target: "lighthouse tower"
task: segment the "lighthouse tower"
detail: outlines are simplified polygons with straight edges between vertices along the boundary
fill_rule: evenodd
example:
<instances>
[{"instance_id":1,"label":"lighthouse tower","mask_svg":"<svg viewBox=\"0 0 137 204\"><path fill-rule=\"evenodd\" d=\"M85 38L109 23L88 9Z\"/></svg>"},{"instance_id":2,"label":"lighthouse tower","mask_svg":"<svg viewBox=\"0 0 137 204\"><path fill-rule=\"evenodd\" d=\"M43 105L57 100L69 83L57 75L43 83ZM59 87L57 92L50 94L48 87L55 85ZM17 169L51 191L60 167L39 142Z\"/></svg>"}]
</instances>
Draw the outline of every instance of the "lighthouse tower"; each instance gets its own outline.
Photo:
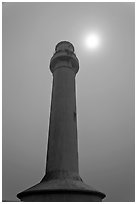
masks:
<instances>
[{"instance_id":1,"label":"lighthouse tower","mask_svg":"<svg viewBox=\"0 0 137 204\"><path fill-rule=\"evenodd\" d=\"M50 69L53 75L53 83L52 92L51 107L49 129L49 131L47 157L46 170L45 175L39 183L32 187L18 194L17 196L21 201L32 202L38 201L47 202L62 202L60 201L67 202L80 202L80 201L84 202L88 201L90 202L101 201L106 195L102 193L85 184L82 180L79 174L78 155L77 130L77 123L76 100L75 77L79 69L79 62L74 52L74 48L71 43L66 41L62 41L56 45L55 52L50 62Z\"/></svg>"}]
</instances>

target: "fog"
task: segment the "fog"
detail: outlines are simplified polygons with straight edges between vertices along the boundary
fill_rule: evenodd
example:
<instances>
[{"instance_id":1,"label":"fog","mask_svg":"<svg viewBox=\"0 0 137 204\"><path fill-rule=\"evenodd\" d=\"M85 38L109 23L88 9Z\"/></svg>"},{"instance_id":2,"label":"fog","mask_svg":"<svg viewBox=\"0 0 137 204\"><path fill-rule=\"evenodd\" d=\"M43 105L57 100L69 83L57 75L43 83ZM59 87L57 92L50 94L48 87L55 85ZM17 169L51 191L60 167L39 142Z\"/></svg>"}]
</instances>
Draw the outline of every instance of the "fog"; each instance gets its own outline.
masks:
<instances>
[{"instance_id":1,"label":"fog","mask_svg":"<svg viewBox=\"0 0 137 204\"><path fill-rule=\"evenodd\" d=\"M80 68L76 78L76 87L78 127L79 163L80 175L85 182L100 191L106 194L104 201L114 202L123 202L134 201L134 111L134 68L135 64L134 53L135 36L134 19L134 3L66 3L3 3L2 33L3 73L3 176L3 200L17 200L16 194L32 186L40 181L44 175L45 170L49 120L52 84L52 74L49 69L49 63L57 43L63 40L69 41L74 45L76 54L80 63ZM87 49L84 42L85 36L95 31L100 37L100 46L96 49Z\"/></svg>"}]
</instances>

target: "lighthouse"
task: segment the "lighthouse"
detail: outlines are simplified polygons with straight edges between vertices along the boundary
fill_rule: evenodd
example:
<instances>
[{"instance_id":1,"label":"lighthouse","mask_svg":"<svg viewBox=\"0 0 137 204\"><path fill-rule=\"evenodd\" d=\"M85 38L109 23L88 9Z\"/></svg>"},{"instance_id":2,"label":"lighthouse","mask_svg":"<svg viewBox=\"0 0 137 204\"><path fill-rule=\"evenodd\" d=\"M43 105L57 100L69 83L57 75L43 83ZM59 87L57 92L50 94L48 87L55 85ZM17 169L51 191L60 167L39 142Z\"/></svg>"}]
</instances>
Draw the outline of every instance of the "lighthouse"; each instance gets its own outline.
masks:
<instances>
[{"instance_id":1,"label":"lighthouse","mask_svg":"<svg viewBox=\"0 0 137 204\"><path fill-rule=\"evenodd\" d=\"M84 183L79 174L78 153L78 149L77 120L76 99L75 78L77 73L79 69L79 63L78 59L75 54L74 47L70 42L66 41L62 41L57 44L55 48L55 52L50 61L50 69L53 75L53 81L51 103L49 130L48 141L47 156L46 169L45 174L43 178L39 183L32 187L18 194L17 196L21 201L32 202L81 202L100 202L105 196L105 194L96 190L88 185Z\"/></svg>"}]
</instances>

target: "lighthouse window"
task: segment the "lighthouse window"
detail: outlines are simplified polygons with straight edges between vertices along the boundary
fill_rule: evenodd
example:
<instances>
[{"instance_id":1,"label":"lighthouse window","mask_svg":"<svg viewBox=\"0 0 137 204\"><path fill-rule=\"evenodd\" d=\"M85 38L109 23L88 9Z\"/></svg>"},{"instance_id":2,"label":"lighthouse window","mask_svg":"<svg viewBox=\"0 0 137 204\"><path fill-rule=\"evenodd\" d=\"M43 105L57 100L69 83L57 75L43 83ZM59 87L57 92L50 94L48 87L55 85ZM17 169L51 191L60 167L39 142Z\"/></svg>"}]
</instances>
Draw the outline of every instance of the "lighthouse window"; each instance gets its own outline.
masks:
<instances>
[{"instance_id":1,"label":"lighthouse window","mask_svg":"<svg viewBox=\"0 0 137 204\"><path fill-rule=\"evenodd\" d=\"M73 116L75 122L76 120L76 112L73 112Z\"/></svg>"}]
</instances>

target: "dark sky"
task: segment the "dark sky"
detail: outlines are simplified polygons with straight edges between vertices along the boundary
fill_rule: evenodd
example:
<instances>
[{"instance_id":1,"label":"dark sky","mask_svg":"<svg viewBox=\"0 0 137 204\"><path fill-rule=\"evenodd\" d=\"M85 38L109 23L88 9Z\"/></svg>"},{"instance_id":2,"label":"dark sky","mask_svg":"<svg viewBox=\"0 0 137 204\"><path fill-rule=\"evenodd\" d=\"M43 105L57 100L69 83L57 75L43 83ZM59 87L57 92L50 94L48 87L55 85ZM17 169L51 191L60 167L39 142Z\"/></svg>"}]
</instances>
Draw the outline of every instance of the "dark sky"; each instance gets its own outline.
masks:
<instances>
[{"instance_id":1,"label":"dark sky","mask_svg":"<svg viewBox=\"0 0 137 204\"><path fill-rule=\"evenodd\" d=\"M76 54L80 63L80 68L76 77L77 97L78 127L79 163L80 175L86 183L103 192L108 196L103 201L134 201L134 65L134 46L135 42L134 17L134 3L66 3L43 3L4 3L2 11L3 17L3 27L2 31L3 39L3 200L17 200L16 194L32 186L40 181L44 175L47 145L50 107L52 80L52 75L49 69L49 63L57 43L63 40L68 40L74 45ZM86 36L92 33L96 33L100 40L99 46L95 49L86 48L85 41Z\"/></svg>"}]
</instances>

